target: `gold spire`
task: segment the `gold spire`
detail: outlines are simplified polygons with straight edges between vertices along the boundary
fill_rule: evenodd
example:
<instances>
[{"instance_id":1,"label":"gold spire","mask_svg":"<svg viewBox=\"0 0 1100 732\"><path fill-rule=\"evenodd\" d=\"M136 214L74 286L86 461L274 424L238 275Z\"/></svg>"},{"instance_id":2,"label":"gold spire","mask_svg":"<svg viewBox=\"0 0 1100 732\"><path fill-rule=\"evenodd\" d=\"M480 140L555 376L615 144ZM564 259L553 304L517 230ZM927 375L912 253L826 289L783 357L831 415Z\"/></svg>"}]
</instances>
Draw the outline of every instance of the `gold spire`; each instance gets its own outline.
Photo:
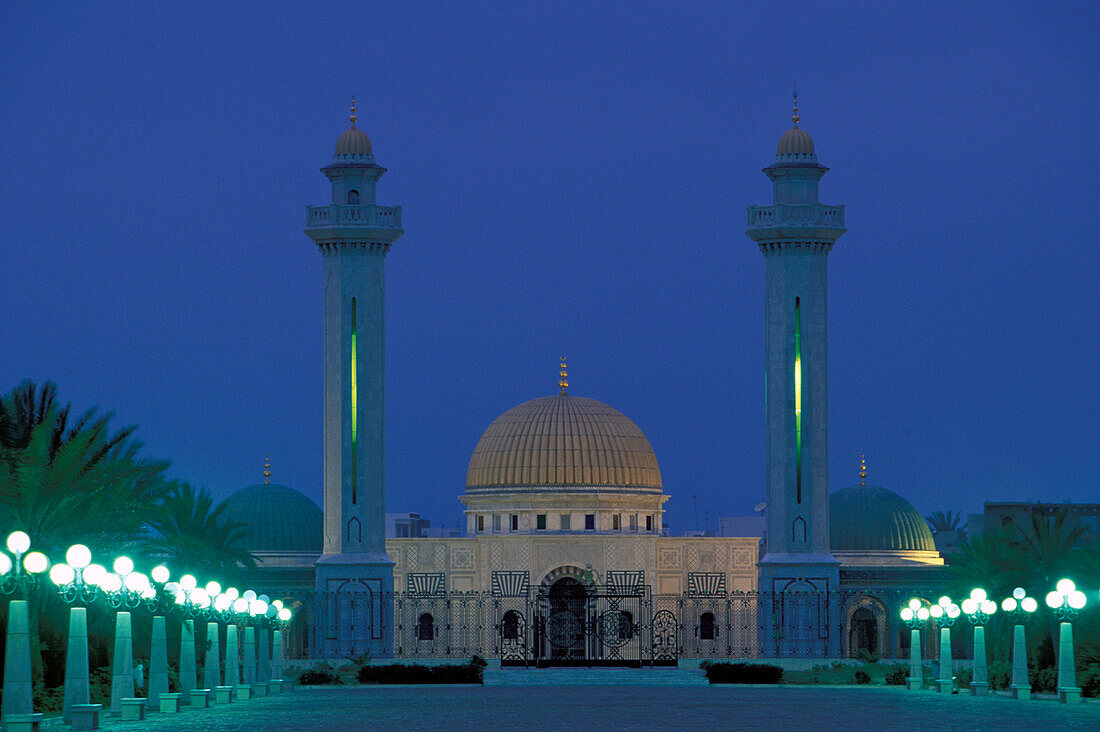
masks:
<instances>
[{"instance_id":1,"label":"gold spire","mask_svg":"<svg viewBox=\"0 0 1100 732\"><path fill-rule=\"evenodd\" d=\"M351 111L350 118L351 126L354 128L358 118L356 112L356 99L355 95L352 95L351 104Z\"/></svg>"},{"instance_id":2,"label":"gold spire","mask_svg":"<svg viewBox=\"0 0 1100 732\"><path fill-rule=\"evenodd\" d=\"M860 479L860 485L866 485L867 470L866 465L865 456L861 455L860 463L861 462L859 475Z\"/></svg>"},{"instance_id":3,"label":"gold spire","mask_svg":"<svg viewBox=\"0 0 1100 732\"><path fill-rule=\"evenodd\" d=\"M559 395L567 395L568 382L567 377L567 372L566 357L562 356L560 360L560 373L559 386L560 390Z\"/></svg>"},{"instance_id":4,"label":"gold spire","mask_svg":"<svg viewBox=\"0 0 1100 732\"><path fill-rule=\"evenodd\" d=\"M793 113L792 118L794 125L794 127L798 127L799 119L799 112L798 101L797 88L795 87L793 94Z\"/></svg>"},{"instance_id":5,"label":"gold spire","mask_svg":"<svg viewBox=\"0 0 1100 732\"><path fill-rule=\"evenodd\" d=\"M264 484L270 484L271 470L270 456L265 457L265 462L263 475L264 475Z\"/></svg>"}]
</instances>

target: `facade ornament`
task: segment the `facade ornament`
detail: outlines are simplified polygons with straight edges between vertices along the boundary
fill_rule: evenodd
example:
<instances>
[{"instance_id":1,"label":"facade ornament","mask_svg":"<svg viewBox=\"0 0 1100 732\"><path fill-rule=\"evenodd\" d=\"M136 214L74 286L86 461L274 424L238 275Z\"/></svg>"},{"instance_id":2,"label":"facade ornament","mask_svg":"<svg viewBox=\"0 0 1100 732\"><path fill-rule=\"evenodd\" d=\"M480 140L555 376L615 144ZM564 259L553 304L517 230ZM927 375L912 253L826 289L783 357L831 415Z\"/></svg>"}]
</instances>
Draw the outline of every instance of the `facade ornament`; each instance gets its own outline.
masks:
<instances>
[{"instance_id":1,"label":"facade ornament","mask_svg":"<svg viewBox=\"0 0 1100 732\"><path fill-rule=\"evenodd\" d=\"M799 119L800 119L799 114L797 88L795 87L793 94L793 113L792 118L794 125L794 127L798 127Z\"/></svg>"},{"instance_id":2,"label":"facade ornament","mask_svg":"<svg viewBox=\"0 0 1100 732\"><path fill-rule=\"evenodd\" d=\"M866 465L865 456L861 455L860 462L861 462L859 475L860 479L860 485L866 485L867 470Z\"/></svg>"},{"instance_id":3,"label":"facade ornament","mask_svg":"<svg viewBox=\"0 0 1100 732\"><path fill-rule=\"evenodd\" d=\"M560 362L559 395L563 396L567 395L567 391L568 387L566 357L562 355Z\"/></svg>"},{"instance_id":4,"label":"facade ornament","mask_svg":"<svg viewBox=\"0 0 1100 732\"><path fill-rule=\"evenodd\" d=\"M351 109L350 118L351 126L355 127L358 118L356 111L356 95L353 94L351 100Z\"/></svg>"},{"instance_id":5,"label":"facade ornament","mask_svg":"<svg viewBox=\"0 0 1100 732\"><path fill-rule=\"evenodd\" d=\"M270 484L271 470L270 456L266 456L265 459L264 469L263 473L264 477L264 484Z\"/></svg>"}]
</instances>

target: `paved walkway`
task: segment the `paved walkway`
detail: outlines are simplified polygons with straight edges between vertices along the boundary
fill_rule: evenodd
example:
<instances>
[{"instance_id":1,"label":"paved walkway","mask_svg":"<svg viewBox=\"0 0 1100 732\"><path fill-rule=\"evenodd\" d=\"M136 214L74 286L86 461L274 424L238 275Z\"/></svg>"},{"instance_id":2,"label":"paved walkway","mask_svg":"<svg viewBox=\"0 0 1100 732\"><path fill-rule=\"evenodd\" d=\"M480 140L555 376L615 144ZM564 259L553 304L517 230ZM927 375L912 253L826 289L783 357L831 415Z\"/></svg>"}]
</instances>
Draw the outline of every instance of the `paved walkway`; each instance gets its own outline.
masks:
<instances>
[{"instance_id":1,"label":"paved walkway","mask_svg":"<svg viewBox=\"0 0 1100 732\"><path fill-rule=\"evenodd\" d=\"M777 730L968 730L1055 729L1059 730L1100 729L1100 702L1093 701L1069 707L1047 700L1016 701L1005 697L984 698L909 691L892 687L717 686L709 687L611 687L354 686L300 688L288 693L206 710L187 711L178 715L152 714L145 723L107 721L103 729L120 732L141 730L298 732L304 730L501 730L614 730L657 729L726 730L738 728Z\"/></svg>"}]
</instances>

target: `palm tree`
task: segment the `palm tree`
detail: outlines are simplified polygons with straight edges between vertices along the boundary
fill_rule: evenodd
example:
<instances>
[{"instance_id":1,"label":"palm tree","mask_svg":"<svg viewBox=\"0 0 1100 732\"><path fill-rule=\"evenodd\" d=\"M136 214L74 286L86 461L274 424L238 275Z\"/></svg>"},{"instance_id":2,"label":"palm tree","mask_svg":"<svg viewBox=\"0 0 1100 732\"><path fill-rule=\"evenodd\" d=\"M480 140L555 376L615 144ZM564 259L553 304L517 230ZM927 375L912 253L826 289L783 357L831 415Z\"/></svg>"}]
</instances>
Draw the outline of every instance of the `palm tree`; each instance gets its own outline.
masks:
<instances>
[{"instance_id":1,"label":"palm tree","mask_svg":"<svg viewBox=\"0 0 1100 732\"><path fill-rule=\"evenodd\" d=\"M173 485L162 499L154 516L149 522L154 532L145 545L145 553L181 572L189 572L224 581L239 576L241 569L256 570L256 560L243 546L243 541L248 535L249 529L246 525L225 519L223 515L227 505L225 500L215 505L209 492L204 489L197 489L187 483L178 483Z\"/></svg>"},{"instance_id":2,"label":"palm tree","mask_svg":"<svg viewBox=\"0 0 1100 732\"><path fill-rule=\"evenodd\" d=\"M926 517L927 522L934 533L947 532L959 532L961 536L965 536L965 526L960 527L960 523L963 517L962 513L954 513L950 510L946 512L940 511L936 511Z\"/></svg>"}]
</instances>

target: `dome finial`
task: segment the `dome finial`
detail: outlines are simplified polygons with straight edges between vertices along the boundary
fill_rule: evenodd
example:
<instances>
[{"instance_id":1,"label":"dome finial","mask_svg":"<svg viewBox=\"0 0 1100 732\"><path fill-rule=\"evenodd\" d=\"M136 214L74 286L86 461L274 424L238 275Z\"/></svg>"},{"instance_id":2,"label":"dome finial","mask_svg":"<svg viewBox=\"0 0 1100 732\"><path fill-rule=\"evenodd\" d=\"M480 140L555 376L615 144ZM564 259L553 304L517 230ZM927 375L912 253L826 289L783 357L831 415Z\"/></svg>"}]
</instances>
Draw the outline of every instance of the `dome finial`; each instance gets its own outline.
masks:
<instances>
[{"instance_id":1,"label":"dome finial","mask_svg":"<svg viewBox=\"0 0 1100 732\"><path fill-rule=\"evenodd\" d=\"M358 118L356 111L356 95L353 94L351 100L351 109L350 118L351 126L354 128Z\"/></svg>"},{"instance_id":2,"label":"dome finial","mask_svg":"<svg viewBox=\"0 0 1100 732\"><path fill-rule=\"evenodd\" d=\"M270 484L271 470L270 456L266 456L265 459L264 472L263 472L265 484Z\"/></svg>"},{"instance_id":3,"label":"dome finial","mask_svg":"<svg viewBox=\"0 0 1100 732\"><path fill-rule=\"evenodd\" d=\"M861 461L859 476L861 485L866 485L867 470L866 465L865 456L861 455L860 463Z\"/></svg>"},{"instance_id":4,"label":"dome finial","mask_svg":"<svg viewBox=\"0 0 1100 732\"><path fill-rule=\"evenodd\" d=\"M795 85L793 93L793 113L792 118L794 125L794 127L798 127L799 119L798 97L797 90L797 86Z\"/></svg>"},{"instance_id":5,"label":"dome finial","mask_svg":"<svg viewBox=\"0 0 1100 732\"><path fill-rule=\"evenodd\" d=\"M562 356L560 360L560 373L559 386L560 390L559 395L567 395L568 382L567 377L567 372L566 357Z\"/></svg>"}]
</instances>

